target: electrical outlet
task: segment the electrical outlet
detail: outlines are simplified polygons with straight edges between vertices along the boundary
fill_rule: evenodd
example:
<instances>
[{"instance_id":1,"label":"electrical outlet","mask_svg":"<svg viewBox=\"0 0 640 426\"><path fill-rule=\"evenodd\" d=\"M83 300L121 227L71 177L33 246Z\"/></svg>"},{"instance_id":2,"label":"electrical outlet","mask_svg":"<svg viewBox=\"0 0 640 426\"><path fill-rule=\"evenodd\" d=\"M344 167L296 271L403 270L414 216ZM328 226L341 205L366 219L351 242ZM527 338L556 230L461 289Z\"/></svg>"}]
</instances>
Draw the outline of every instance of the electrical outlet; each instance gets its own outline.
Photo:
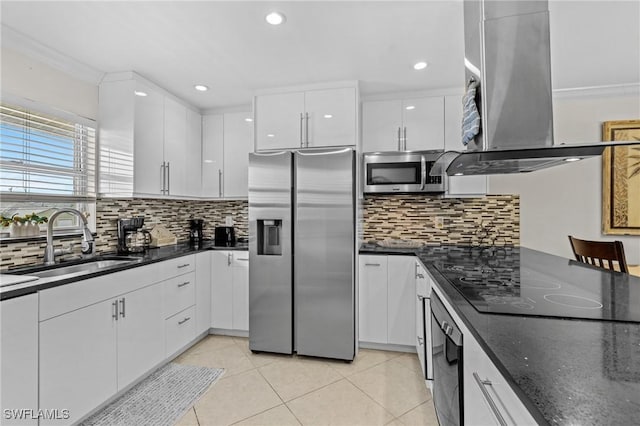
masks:
<instances>
[{"instance_id":1,"label":"electrical outlet","mask_svg":"<svg viewBox=\"0 0 640 426\"><path fill-rule=\"evenodd\" d=\"M436 216L434 219L434 227L437 229L443 229L444 227L444 220L445 218L440 216Z\"/></svg>"}]
</instances>

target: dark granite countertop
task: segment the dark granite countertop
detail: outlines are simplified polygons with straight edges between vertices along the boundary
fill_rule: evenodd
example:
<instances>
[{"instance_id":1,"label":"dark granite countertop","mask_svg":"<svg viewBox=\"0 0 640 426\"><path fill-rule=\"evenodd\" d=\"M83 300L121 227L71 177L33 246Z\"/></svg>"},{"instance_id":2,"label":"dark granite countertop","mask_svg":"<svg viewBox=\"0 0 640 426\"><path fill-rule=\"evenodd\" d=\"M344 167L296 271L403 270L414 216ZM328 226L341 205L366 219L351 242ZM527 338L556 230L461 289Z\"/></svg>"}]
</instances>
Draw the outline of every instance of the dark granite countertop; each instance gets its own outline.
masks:
<instances>
[{"instance_id":1,"label":"dark granite countertop","mask_svg":"<svg viewBox=\"0 0 640 426\"><path fill-rule=\"evenodd\" d=\"M244 251L248 250L247 242L241 242L231 246L216 246L212 240L207 240L199 246L194 246L188 243L182 243L174 245L148 249L145 253L128 255L126 257L135 257L140 260L103 269L93 273L61 278L51 277L9 286L0 287L0 300L4 300L38 292L38 291L108 274L142 266L157 262L210 250L235 250ZM3 274L32 275L47 268L42 266L31 266L27 267L0 271ZM81 264L83 261L69 261L62 264L66 265ZM115 256L115 253L102 253L99 257Z\"/></svg>"},{"instance_id":2,"label":"dark granite countertop","mask_svg":"<svg viewBox=\"0 0 640 426\"><path fill-rule=\"evenodd\" d=\"M638 424L640 417L640 323L634 319L640 314L640 277L606 271L560 257L521 247L481 247L475 248L451 246L425 247L418 249L389 249L366 244L361 247L360 254L416 255L425 266L469 329L539 423L566 425L599 425L603 424L624 425ZM605 309L622 312L617 318L622 320L599 320L487 313L475 309L443 274L445 265L470 259L478 265L493 265L505 262L543 272L557 280L570 283L582 282L598 286Z\"/></svg>"}]
</instances>

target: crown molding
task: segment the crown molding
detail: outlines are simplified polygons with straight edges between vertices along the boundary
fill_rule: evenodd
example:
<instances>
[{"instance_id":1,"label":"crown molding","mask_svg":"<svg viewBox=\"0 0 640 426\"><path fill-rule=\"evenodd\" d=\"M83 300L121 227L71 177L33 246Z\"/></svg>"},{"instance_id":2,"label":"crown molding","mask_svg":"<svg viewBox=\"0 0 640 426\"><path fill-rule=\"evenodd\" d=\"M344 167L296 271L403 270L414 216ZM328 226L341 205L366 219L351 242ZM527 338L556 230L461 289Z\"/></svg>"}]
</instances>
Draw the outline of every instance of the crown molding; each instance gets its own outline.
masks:
<instances>
[{"instance_id":1,"label":"crown molding","mask_svg":"<svg viewBox=\"0 0 640 426\"><path fill-rule=\"evenodd\" d=\"M630 83L628 84L605 85L597 86L581 87L561 89L554 89L552 92L554 99L559 98L597 97L612 96L619 96L636 95L640 94L640 83Z\"/></svg>"},{"instance_id":2,"label":"crown molding","mask_svg":"<svg viewBox=\"0 0 640 426\"><path fill-rule=\"evenodd\" d=\"M15 51L65 73L80 80L93 84L98 85L105 73L66 55L27 36L4 24L1 25L2 36L2 48L7 48Z\"/></svg>"}]
</instances>

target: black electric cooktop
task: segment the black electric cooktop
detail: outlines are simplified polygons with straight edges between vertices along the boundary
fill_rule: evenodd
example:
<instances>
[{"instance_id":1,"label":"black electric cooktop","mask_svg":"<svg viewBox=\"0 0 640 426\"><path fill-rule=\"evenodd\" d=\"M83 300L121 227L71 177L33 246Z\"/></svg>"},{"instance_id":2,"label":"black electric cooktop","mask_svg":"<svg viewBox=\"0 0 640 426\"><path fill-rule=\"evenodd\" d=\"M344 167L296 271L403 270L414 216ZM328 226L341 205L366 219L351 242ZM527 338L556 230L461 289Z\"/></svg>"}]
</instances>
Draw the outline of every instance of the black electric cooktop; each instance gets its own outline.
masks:
<instances>
[{"instance_id":1,"label":"black electric cooktop","mask_svg":"<svg viewBox=\"0 0 640 426\"><path fill-rule=\"evenodd\" d=\"M631 322L640 322L640 288L635 279L627 274L605 271L572 261L521 248L489 256L469 256L438 262L436 268L472 305L476 310L483 313L618 321Z\"/></svg>"}]
</instances>

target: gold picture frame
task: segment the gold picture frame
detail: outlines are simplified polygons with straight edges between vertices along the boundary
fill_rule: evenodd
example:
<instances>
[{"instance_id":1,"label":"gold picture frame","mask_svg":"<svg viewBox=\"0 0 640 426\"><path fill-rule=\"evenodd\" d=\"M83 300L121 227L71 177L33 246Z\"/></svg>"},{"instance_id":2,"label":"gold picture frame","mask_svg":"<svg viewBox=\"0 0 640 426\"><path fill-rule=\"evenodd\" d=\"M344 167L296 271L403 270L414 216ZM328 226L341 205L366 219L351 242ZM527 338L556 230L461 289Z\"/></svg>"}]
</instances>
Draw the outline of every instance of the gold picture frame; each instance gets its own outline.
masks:
<instances>
[{"instance_id":1,"label":"gold picture frame","mask_svg":"<svg viewBox=\"0 0 640 426\"><path fill-rule=\"evenodd\" d=\"M602 155L603 166L602 211L603 234L618 235L640 235L640 145L629 145L631 146L610 147L605 149ZM635 120L628 120L608 121L603 123L603 141L631 141L636 140L640 143L640 119Z\"/></svg>"}]
</instances>

